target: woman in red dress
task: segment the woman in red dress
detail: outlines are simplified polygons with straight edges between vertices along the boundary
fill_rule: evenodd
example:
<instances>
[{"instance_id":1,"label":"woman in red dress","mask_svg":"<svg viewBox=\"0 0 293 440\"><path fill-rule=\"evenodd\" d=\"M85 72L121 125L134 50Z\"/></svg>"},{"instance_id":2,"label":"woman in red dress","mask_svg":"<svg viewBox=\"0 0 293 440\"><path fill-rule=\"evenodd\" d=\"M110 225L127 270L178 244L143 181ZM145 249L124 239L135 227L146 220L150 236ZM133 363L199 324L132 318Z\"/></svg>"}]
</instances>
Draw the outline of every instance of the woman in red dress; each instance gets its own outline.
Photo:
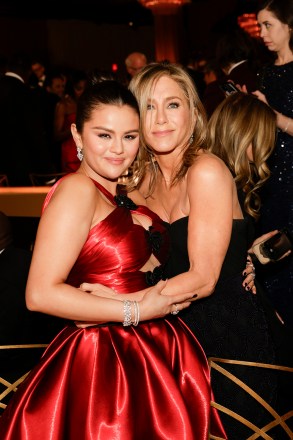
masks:
<instances>
[{"instance_id":1,"label":"woman in red dress","mask_svg":"<svg viewBox=\"0 0 293 440\"><path fill-rule=\"evenodd\" d=\"M71 321L56 337L47 349L40 362L22 384L0 419L1 440L106 440L161 439L206 440L211 432L218 438L227 438L216 412L210 408L211 395L209 370L206 358L200 345L185 325L176 315L191 304L194 292L163 295L169 283L162 281L152 287L161 277L170 246L163 221L145 206L140 206L117 191L118 180L134 161L139 145L139 114L136 101L130 91L116 81L105 81L89 86L80 99L76 122L72 131L82 163L78 171L58 181L47 196L39 226L27 287L26 298L29 309L63 317ZM81 290L79 286L83 282L104 284L97 296Z\"/></svg>"}]
</instances>

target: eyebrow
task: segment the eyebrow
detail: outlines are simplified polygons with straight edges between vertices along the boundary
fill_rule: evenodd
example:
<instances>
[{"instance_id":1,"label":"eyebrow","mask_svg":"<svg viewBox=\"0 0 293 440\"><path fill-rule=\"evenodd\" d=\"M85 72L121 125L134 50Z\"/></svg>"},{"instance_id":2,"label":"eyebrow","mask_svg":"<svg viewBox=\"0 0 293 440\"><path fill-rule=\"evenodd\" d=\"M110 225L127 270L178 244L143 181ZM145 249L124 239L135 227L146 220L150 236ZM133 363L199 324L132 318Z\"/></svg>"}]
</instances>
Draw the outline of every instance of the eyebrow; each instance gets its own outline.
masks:
<instances>
[{"instance_id":1,"label":"eyebrow","mask_svg":"<svg viewBox=\"0 0 293 440\"><path fill-rule=\"evenodd\" d=\"M105 131L111 133L115 133L115 131L111 129L101 126L95 126L91 128L95 130L100 130ZM139 133L139 129L133 129L125 131L125 133L131 133L135 132Z\"/></svg>"},{"instance_id":2,"label":"eyebrow","mask_svg":"<svg viewBox=\"0 0 293 440\"><path fill-rule=\"evenodd\" d=\"M165 102L166 101L174 99L177 99L181 101L184 100L178 96L171 96L169 97L164 98ZM150 102L154 101L154 98L148 98L148 102Z\"/></svg>"}]
</instances>

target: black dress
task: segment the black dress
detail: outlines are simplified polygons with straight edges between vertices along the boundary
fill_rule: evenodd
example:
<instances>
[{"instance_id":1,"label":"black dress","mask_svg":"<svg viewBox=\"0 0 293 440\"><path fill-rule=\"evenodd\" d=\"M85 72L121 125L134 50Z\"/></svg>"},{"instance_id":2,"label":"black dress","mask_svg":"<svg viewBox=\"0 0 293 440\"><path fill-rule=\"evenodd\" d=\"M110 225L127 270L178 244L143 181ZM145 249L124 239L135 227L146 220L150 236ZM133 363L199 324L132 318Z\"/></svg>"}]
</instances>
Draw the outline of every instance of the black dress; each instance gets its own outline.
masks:
<instances>
[{"instance_id":1,"label":"black dress","mask_svg":"<svg viewBox=\"0 0 293 440\"><path fill-rule=\"evenodd\" d=\"M272 174L270 178L263 188L260 194L262 202L262 206L260 220L258 224L258 236L269 231L286 227L293 233L293 136L278 130L276 146L274 152L270 158L268 164ZM275 307L285 321L287 325L293 329L293 257L292 255L275 265L270 265L262 267L262 272L258 271L258 276L261 276L263 284L267 292ZM286 116L293 118L293 61L284 65L278 66L274 65L266 66L259 75L260 83L259 88L265 95L269 104L276 110Z\"/></svg>"},{"instance_id":2,"label":"black dress","mask_svg":"<svg viewBox=\"0 0 293 440\"><path fill-rule=\"evenodd\" d=\"M197 337L208 357L214 357L253 362L275 364L277 359L265 311L260 295L253 295L242 287L242 272L246 264L246 257L251 235L251 224L248 218L243 220L234 220L231 239L218 283L214 292L210 297L199 300L182 312L180 316ZM216 371L212 370L212 385L215 395L216 402L225 406L261 427L273 420L264 409L240 388ZM276 372L268 369L226 364L222 365L253 389L275 408L277 401L278 378ZM188 217L184 217L171 224L169 228L171 239L171 255L167 268L167 277L171 277L189 270L189 261L187 247L187 235ZM221 417L229 439L234 440L245 439L254 432L231 418L221 413ZM281 436L272 438L282 438Z\"/></svg>"}]
</instances>

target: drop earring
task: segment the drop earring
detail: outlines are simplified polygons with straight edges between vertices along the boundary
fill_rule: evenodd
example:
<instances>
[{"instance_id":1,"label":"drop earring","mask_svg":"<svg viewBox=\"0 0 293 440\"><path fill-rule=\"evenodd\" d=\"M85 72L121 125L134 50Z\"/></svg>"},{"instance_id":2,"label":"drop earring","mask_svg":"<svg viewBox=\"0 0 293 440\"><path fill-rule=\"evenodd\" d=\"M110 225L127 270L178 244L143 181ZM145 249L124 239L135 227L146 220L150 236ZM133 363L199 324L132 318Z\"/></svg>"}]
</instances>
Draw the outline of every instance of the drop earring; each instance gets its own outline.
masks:
<instances>
[{"instance_id":1,"label":"drop earring","mask_svg":"<svg viewBox=\"0 0 293 440\"><path fill-rule=\"evenodd\" d=\"M84 156L82 150L82 148L78 146L77 149L77 156L80 161L82 161Z\"/></svg>"},{"instance_id":2,"label":"drop earring","mask_svg":"<svg viewBox=\"0 0 293 440\"><path fill-rule=\"evenodd\" d=\"M193 142L194 140L194 135L193 133L190 137L189 142L190 146Z\"/></svg>"}]
</instances>

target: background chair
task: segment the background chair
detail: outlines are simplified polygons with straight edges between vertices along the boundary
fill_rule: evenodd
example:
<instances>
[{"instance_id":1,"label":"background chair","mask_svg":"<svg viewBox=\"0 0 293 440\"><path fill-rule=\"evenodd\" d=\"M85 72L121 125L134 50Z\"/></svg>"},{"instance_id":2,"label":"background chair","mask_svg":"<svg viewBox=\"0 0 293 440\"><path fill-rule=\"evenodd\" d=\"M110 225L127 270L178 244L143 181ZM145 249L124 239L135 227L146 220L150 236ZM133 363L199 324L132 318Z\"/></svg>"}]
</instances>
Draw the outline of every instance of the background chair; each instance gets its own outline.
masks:
<instances>
[{"instance_id":1,"label":"background chair","mask_svg":"<svg viewBox=\"0 0 293 440\"><path fill-rule=\"evenodd\" d=\"M253 423L240 415L221 405L214 401L211 402L211 406L218 410L220 417L222 412L251 429L251 435L245 439L247 440L254 440L262 438L267 440L284 439L293 439L292 423L293 415L293 409L283 414L280 414L269 404L251 388L224 368L224 364L230 364L247 366L253 368L258 368L275 370L279 374L286 374L293 373L293 368L277 365L265 364L216 358L209 358L208 361L212 372L214 370L223 375L229 380L233 382L240 388L246 392L263 407L264 407L270 416L270 422L265 426L257 426ZM279 430L277 435L271 431L277 428ZM210 440L217 440L215 436L210 436Z\"/></svg>"},{"instance_id":2,"label":"background chair","mask_svg":"<svg viewBox=\"0 0 293 440\"><path fill-rule=\"evenodd\" d=\"M5 187L9 186L9 183L7 175L3 174L0 174L0 185L1 187Z\"/></svg>"},{"instance_id":3,"label":"background chair","mask_svg":"<svg viewBox=\"0 0 293 440\"><path fill-rule=\"evenodd\" d=\"M46 174L38 173L30 173L29 176L31 182L33 186L51 186L55 184L60 178L66 175L66 173L65 173L59 172L61 173L50 173Z\"/></svg>"},{"instance_id":4,"label":"background chair","mask_svg":"<svg viewBox=\"0 0 293 440\"><path fill-rule=\"evenodd\" d=\"M6 345L0 346L1 363L0 370L0 416L2 414L14 392L16 392L19 386L27 376L31 368L37 363L48 344L23 344L19 345ZM11 362L14 358L13 368L11 363L6 368L6 364L5 360L8 356Z\"/></svg>"}]
</instances>

